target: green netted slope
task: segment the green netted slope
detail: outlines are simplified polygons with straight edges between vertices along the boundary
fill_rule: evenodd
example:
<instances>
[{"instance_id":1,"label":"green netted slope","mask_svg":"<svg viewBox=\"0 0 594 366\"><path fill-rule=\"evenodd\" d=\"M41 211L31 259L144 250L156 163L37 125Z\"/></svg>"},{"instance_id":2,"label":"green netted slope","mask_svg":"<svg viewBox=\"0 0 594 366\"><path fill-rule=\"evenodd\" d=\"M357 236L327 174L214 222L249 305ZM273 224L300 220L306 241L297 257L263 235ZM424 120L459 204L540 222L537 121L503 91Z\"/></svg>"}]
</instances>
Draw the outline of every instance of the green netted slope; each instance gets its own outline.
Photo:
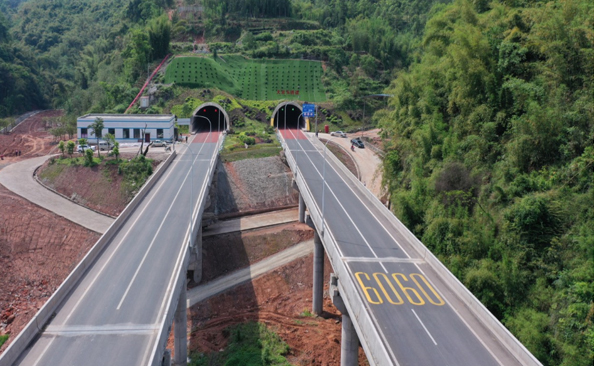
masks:
<instances>
[{"instance_id":1,"label":"green netted slope","mask_svg":"<svg viewBox=\"0 0 594 366\"><path fill-rule=\"evenodd\" d=\"M321 63L316 61L292 60L249 60L241 56L225 56L217 58L191 57L176 57L167 68L165 76L165 83L175 83L189 87L202 88L217 88L246 100L269 100L284 99L317 102L326 100L321 80L323 71Z\"/></svg>"}]
</instances>

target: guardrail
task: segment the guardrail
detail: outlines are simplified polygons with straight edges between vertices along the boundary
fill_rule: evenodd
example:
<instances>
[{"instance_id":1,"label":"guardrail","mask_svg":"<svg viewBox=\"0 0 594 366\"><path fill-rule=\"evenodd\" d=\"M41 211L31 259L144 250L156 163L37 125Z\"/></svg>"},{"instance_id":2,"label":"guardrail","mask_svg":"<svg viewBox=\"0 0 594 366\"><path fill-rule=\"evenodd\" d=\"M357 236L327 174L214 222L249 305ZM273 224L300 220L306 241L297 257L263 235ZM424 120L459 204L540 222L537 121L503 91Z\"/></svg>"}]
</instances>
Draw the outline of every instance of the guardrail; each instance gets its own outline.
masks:
<instances>
[{"instance_id":1,"label":"guardrail","mask_svg":"<svg viewBox=\"0 0 594 366\"><path fill-rule=\"evenodd\" d=\"M196 225L197 220L201 219L205 206L206 200L204 199L212 181L213 173L225 136L221 133L224 138L219 137L216 149L217 153L213 157L210 162L206 177L208 177L199 194L195 209L193 211L190 224L190 236L185 240L187 244L180 253L174 276L175 280L169 291L171 298L165 311L165 315L160 325L160 331L157 337L152 353L152 358L149 364L153 366L161 366L163 356L169 336L171 326L179 300L179 296L184 285L186 287L186 270L189 264L190 254L191 237L197 235L197 231L202 225Z\"/></svg>"},{"instance_id":2,"label":"guardrail","mask_svg":"<svg viewBox=\"0 0 594 366\"><path fill-rule=\"evenodd\" d=\"M93 265L98 256L131 215L150 190L164 173L175 157L177 153L173 152L146 182L134 198L126 207L119 216L64 281L30 321L0 357L0 365L12 365L25 350L38 333L43 331L47 322L53 317L56 310L83 276L89 267Z\"/></svg>"},{"instance_id":3,"label":"guardrail","mask_svg":"<svg viewBox=\"0 0 594 366\"><path fill-rule=\"evenodd\" d=\"M334 167L342 171L345 177L351 181L351 186L355 188L364 196L381 212L383 216L395 226L401 233L405 235L419 255L440 275L443 280L471 311L493 334L510 352L514 357L524 365L539 366L543 366L508 329L468 290L410 230L366 188L360 184L357 178L332 154L325 155L330 158ZM310 141L319 149L323 149L321 142L310 138Z\"/></svg>"},{"instance_id":4,"label":"guardrail","mask_svg":"<svg viewBox=\"0 0 594 366\"><path fill-rule=\"evenodd\" d=\"M13 131L21 122L43 111L39 110L37 111L28 112L16 118L14 122L0 130L0 133L5 134L6 134Z\"/></svg>"}]
</instances>

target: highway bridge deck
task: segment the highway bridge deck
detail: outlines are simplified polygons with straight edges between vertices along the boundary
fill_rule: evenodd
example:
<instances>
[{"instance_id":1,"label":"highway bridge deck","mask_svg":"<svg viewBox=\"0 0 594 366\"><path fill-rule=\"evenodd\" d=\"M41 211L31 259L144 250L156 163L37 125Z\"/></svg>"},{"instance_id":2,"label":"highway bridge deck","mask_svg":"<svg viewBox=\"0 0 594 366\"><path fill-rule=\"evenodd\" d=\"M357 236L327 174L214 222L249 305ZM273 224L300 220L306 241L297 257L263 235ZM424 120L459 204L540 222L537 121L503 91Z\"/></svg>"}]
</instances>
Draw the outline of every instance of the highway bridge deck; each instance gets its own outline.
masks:
<instances>
[{"instance_id":1,"label":"highway bridge deck","mask_svg":"<svg viewBox=\"0 0 594 366\"><path fill-rule=\"evenodd\" d=\"M520 364L483 324L477 320L411 244L408 238L396 227L358 190L365 189L359 182L359 188L345 177L345 172L339 169L331 162L325 164L319 141L314 145L304 133L298 130L280 130L286 145L307 185L307 191L313 196L317 212L322 212L325 220L325 228L337 245L338 258L332 258L329 243L324 243L335 271L341 266L346 269L349 279L339 278L340 282L347 282L356 288L356 298L346 300L363 302L365 311L372 321L380 339L360 339L364 347L371 342L381 341L393 365L457 365L477 366L502 365L508 366Z\"/></svg>"},{"instance_id":2,"label":"highway bridge deck","mask_svg":"<svg viewBox=\"0 0 594 366\"><path fill-rule=\"evenodd\" d=\"M159 352L157 342L166 313L174 300L174 288L177 278L186 275L180 262L187 251L190 217L200 204L209 181L206 173L217 153L218 134L197 134L192 143L179 149L179 153L168 169L121 228L63 303L45 330L17 361L16 365L108 365L112 366L147 365L161 362L153 359Z\"/></svg>"}]
</instances>

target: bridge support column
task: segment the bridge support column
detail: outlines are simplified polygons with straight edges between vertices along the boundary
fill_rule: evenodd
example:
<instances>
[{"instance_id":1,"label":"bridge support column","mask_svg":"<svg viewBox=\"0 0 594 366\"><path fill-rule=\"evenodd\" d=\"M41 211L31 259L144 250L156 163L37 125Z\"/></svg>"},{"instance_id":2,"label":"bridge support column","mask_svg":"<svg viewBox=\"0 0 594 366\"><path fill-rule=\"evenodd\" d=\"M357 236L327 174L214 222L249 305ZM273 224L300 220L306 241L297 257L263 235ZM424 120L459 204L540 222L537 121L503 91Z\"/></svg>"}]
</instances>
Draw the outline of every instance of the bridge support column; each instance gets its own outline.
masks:
<instances>
[{"instance_id":1,"label":"bridge support column","mask_svg":"<svg viewBox=\"0 0 594 366\"><path fill-rule=\"evenodd\" d=\"M184 283L174 317L174 365L179 366L187 366L187 357L188 353L187 346L187 300L186 287Z\"/></svg>"},{"instance_id":2,"label":"bridge support column","mask_svg":"<svg viewBox=\"0 0 594 366\"><path fill-rule=\"evenodd\" d=\"M197 232L196 237L190 249L190 263L188 267L188 271L192 271L193 275L193 281L197 284L201 282L202 274L202 225L200 222Z\"/></svg>"},{"instance_id":3,"label":"bridge support column","mask_svg":"<svg viewBox=\"0 0 594 366\"><path fill-rule=\"evenodd\" d=\"M305 221L305 203L302 195L299 192L299 221L300 223L304 223Z\"/></svg>"},{"instance_id":4,"label":"bridge support column","mask_svg":"<svg viewBox=\"0 0 594 366\"><path fill-rule=\"evenodd\" d=\"M314 247L313 270L313 285L312 308L313 313L317 314L321 314L323 310L323 288L324 266L324 249L320 238L317 231L315 231L314 236Z\"/></svg>"},{"instance_id":5,"label":"bridge support column","mask_svg":"<svg viewBox=\"0 0 594 366\"><path fill-rule=\"evenodd\" d=\"M342 315L341 360L341 366L358 366L358 352L359 344L358 337L350 317L347 313L343 313Z\"/></svg>"},{"instance_id":6,"label":"bridge support column","mask_svg":"<svg viewBox=\"0 0 594 366\"><path fill-rule=\"evenodd\" d=\"M338 278L333 272L331 275L329 291L331 299L336 307L342 314L341 352L341 366L358 366L358 354L359 342L357 334L343 299L340 295L338 288Z\"/></svg>"}]
</instances>

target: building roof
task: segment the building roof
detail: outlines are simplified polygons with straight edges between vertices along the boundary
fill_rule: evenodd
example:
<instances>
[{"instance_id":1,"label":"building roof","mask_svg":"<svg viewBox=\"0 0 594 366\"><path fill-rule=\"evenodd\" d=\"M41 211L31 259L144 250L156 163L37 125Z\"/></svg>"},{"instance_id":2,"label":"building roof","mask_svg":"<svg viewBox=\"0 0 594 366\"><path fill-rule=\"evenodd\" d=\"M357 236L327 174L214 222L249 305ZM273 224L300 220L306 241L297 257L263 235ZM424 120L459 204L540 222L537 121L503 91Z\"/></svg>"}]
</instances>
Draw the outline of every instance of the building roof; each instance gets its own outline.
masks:
<instances>
[{"instance_id":1,"label":"building roof","mask_svg":"<svg viewBox=\"0 0 594 366\"><path fill-rule=\"evenodd\" d=\"M79 120L93 120L98 117L102 118L105 121L128 121L132 122L137 121L165 121L165 122L169 121L175 117L173 114L162 115L144 114L89 114L76 118Z\"/></svg>"}]
</instances>

